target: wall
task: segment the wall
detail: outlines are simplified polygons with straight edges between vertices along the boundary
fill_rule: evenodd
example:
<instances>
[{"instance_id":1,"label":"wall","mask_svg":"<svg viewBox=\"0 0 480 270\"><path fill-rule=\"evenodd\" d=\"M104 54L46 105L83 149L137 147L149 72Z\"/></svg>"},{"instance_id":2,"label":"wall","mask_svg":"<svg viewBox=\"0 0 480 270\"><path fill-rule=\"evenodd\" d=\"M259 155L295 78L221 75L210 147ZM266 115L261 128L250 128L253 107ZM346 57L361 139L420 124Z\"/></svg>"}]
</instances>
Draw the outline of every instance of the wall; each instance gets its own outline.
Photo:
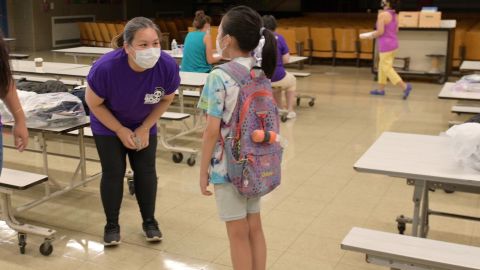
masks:
<instances>
[{"instance_id":1,"label":"wall","mask_svg":"<svg viewBox=\"0 0 480 270\"><path fill-rule=\"evenodd\" d=\"M61 0L46 0L47 4L54 3L54 10L44 10L43 0L15 0L15 5L9 5L9 20L12 36L16 38L15 49L23 51L39 51L52 49L52 41L51 20L52 16L95 15L97 20L122 20L124 16L122 4L69 4L69 1Z\"/></svg>"},{"instance_id":2,"label":"wall","mask_svg":"<svg viewBox=\"0 0 480 270\"><path fill-rule=\"evenodd\" d=\"M51 20L52 16L63 16L86 15L95 15L97 20L123 20L123 4L70 4L63 0L48 0L47 3L51 2L55 5L53 10L44 11L43 1L37 0L33 0L34 31L35 35L35 50L50 50L52 47L52 43Z\"/></svg>"},{"instance_id":3,"label":"wall","mask_svg":"<svg viewBox=\"0 0 480 270\"><path fill-rule=\"evenodd\" d=\"M159 0L145 0L139 1L131 0L127 0L127 14L129 18L136 17L136 16L155 17L157 13L178 13L188 17L193 16L194 10L194 6L193 1L189 0L177 0L173 1Z\"/></svg>"},{"instance_id":4,"label":"wall","mask_svg":"<svg viewBox=\"0 0 480 270\"><path fill-rule=\"evenodd\" d=\"M15 5L13 5L13 0L7 1L8 16L10 37L16 38L16 41L13 43L12 50L29 51L35 48L34 34L33 27L34 29L33 10L33 4L32 0L15 1Z\"/></svg>"}]
</instances>

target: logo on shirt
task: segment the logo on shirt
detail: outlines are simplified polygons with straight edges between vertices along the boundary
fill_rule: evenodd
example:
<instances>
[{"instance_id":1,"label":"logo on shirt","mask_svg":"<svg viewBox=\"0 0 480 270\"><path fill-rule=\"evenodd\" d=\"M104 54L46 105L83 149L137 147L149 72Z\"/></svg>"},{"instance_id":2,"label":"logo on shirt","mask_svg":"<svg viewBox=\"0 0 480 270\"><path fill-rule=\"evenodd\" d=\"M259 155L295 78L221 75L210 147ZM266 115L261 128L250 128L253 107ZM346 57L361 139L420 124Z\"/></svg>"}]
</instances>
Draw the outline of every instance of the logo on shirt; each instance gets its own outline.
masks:
<instances>
[{"instance_id":1,"label":"logo on shirt","mask_svg":"<svg viewBox=\"0 0 480 270\"><path fill-rule=\"evenodd\" d=\"M157 104L165 94L165 89L164 89L161 87L157 87L156 86L155 91L153 94L146 94L144 100L144 104Z\"/></svg>"}]
</instances>

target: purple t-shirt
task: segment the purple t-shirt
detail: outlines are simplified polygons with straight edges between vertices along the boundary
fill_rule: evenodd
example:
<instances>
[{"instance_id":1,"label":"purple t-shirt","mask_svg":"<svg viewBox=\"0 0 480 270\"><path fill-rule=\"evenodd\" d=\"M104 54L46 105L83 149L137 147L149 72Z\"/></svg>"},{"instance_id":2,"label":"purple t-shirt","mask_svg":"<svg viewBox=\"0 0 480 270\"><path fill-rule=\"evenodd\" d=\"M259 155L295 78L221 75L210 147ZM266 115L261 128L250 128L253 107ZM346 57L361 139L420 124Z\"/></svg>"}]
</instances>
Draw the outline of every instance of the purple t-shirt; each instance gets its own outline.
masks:
<instances>
[{"instance_id":1,"label":"purple t-shirt","mask_svg":"<svg viewBox=\"0 0 480 270\"><path fill-rule=\"evenodd\" d=\"M174 59L166 53L162 52L161 56L157 63L153 68L140 72L136 72L129 67L127 55L123 49L118 49L106 54L94 63L87 77L87 81L89 86L100 98L104 99L104 103L121 124L133 131L140 126L146 117L152 112L155 104L159 102L162 96L173 94L180 84L179 68ZM115 135L115 133L102 124L92 112L90 115L92 132L96 135ZM157 128L155 124L150 130L150 134L157 134Z\"/></svg>"},{"instance_id":2,"label":"purple t-shirt","mask_svg":"<svg viewBox=\"0 0 480 270\"><path fill-rule=\"evenodd\" d=\"M289 53L289 49L283 36L277 33L274 33L276 37L277 41L277 63L276 68L274 74L271 79L272 82L276 82L281 80L285 77L286 73L283 63L283 61L282 56L288 53Z\"/></svg>"}]
</instances>

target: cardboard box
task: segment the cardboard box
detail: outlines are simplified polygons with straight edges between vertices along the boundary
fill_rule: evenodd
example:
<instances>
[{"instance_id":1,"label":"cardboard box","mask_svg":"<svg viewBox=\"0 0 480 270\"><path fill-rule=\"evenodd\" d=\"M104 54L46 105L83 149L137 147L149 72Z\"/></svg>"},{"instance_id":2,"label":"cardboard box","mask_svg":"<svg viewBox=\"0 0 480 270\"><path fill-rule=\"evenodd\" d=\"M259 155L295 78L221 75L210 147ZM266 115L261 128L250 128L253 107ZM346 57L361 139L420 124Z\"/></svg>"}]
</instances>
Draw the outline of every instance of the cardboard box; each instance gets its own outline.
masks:
<instances>
[{"instance_id":1,"label":"cardboard box","mask_svg":"<svg viewBox=\"0 0 480 270\"><path fill-rule=\"evenodd\" d=\"M399 27L418 27L419 23L419 18L420 12L400 12L398 17L399 23Z\"/></svg>"},{"instance_id":2,"label":"cardboard box","mask_svg":"<svg viewBox=\"0 0 480 270\"><path fill-rule=\"evenodd\" d=\"M439 28L441 25L441 12L420 12L419 27L424 28Z\"/></svg>"}]
</instances>

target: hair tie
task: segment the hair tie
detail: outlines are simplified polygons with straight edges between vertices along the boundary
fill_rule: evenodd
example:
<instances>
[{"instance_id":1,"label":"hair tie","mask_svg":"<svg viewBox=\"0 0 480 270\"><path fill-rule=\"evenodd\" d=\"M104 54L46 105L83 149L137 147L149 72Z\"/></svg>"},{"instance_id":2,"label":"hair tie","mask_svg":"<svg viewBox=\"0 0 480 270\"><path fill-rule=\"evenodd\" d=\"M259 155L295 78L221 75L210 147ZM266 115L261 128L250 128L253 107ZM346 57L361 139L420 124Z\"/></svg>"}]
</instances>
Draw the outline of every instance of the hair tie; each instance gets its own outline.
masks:
<instances>
[{"instance_id":1,"label":"hair tie","mask_svg":"<svg viewBox=\"0 0 480 270\"><path fill-rule=\"evenodd\" d=\"M265 29L265 27L261 27L259 33L262 37L263 35L263 33Z\"/></svg>"}]
</instances>

